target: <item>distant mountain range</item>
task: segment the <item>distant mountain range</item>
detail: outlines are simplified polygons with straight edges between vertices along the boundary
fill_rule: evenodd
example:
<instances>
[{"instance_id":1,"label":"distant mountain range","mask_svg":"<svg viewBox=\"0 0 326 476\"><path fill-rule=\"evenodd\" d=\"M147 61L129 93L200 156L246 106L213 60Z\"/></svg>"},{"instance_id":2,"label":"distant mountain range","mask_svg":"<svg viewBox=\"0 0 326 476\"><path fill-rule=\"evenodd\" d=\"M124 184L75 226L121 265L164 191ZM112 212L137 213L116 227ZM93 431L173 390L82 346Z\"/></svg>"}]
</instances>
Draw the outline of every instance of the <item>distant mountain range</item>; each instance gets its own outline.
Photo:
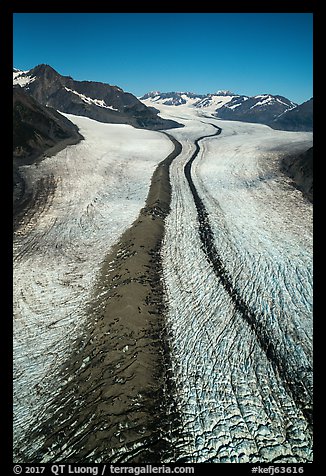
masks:
<instances>
[{"instance_id":1,"label":"distant mountain range","mask_svg":"<svg viewBox=\"0 0 326 476\"><path fill-rule=\"evenodd\" d=\"M202 95L190 92L167 92L165 93L157 91L153 91L146 94L139 99L142 101L150 100L155 106L155 104L174 105L172 106L185 105L192 106L198 108L204 108L212 113L230 101L234 97L238 96L229 91L218 91L215 93Z\"/></svg>"},{"instance_id":2,"label":"distant mountain range","mask_svg":"<svg viewBox=\"0 0 326 476\"><path fill-rule=\"evenodd\" d=\"M185 105L201 109L222 119L266 124L276 129L299 131L313 131L313 99L299 105L282 96L269 94L261 94L254 96L248 96L237 94L227 90L206 94L198 94L190 92L164 92L154 91L146 94L139 99L130 93L124 92L121 88L104 83L91 81L77 81L69 76L62 76L49 65L41 64L27 71L13 70L13 83L16 87L20 87L42 105L51 107L62 112L86 116L101 122L130 124L135 127L146 128L156 130L182 126L174 121L161 118L155 108L155 104L163 104L173 106Z\"/></svg>"},{"instance_id":3,"label":"distant mountain range","mask_svg":"<svg viewBox=\"0 0 326 476\"><path fill-rule=\"evenodd\" d=\"M130 124L135 127L153 129L166 129L179 126L177 122L160 118L155 110L146 106L133 95L116 86L92 81L77 81L68 76L62 76L49 65L41 64L28 71L13 70L13 84L20 87L42 105L51 107L61 112L85 116L101 122Z\"/></svg>"},{"instance_id":4,"label":"distant mountain range","mask_svg":"<svg viewBox=\"0 0 326 476\"><path fill-rule=\"evenodd\" d=\"M17 210L23 206L26 201L25 184L19 169L21 165L30 164L41 157L45 152L50 153L62 149L67 145L76 143L82 139L77 127L59 112L89 117L100 122L128 124L135 127L156 130L183 127L178 122L161 118L155 105L164 104L173 107L184 105L197 108L223 119L260 123L266 124L276 129L299 131L313 131L313 99L299 105L283 97L266 94L249 97L225 91L202 95L188 92L150 92L139 99L118 87L103 83L90 81L76 81L68 76L62 76L49 65L41 64L28 71L13 69L13 142L14 200ZM301 172L306 177L311 168L312 150L309 156L297 159L296 163L284 162L284 170L296 180L299 177L307 194L312 197L312 187L309 181L301 179Z\"/></svg>"},{"instance_id":5,"label":"distant mountain range","mask_svg":"<svg viewBox=\"0 0 326 476\"><path fill-rule=\"evenodd\" d=\"M229 91L216 91L218 92L203 95L187 92L168 92L164 93L157 91L153 91L143 96L139 99L147 104L161 104L174 106L185 105L205 110L221 119L241 121L266 124L273 128L278 129L297 131L313 131L313 99L299 105L282 96L269 94L263 94L250 97L233 93Z\"/></svg>"}]
</instances>

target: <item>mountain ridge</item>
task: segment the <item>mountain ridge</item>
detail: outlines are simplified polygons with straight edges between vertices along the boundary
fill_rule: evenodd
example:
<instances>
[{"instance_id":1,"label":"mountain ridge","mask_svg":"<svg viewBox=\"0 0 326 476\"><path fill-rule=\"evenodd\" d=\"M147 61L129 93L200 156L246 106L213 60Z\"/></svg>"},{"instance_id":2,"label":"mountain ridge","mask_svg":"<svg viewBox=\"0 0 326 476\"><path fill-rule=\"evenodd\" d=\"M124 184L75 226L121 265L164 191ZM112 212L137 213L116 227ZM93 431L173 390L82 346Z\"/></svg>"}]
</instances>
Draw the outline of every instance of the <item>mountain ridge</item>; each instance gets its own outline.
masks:
<instances>
[{"instance_id":1,"label":"mountain ridge","mask_svg":"<svg viewBox=\"0 0 326 476\"><path fill-rule=\"evenodd\" d=\"M55 153L69 145L77 144L84 137L79 133L78 127L61 114L52 108L43 106L35 99L24 91L20 86L13 87L13 203L14 227L16 228L25 210L33 198L33 190L29 183L27 183L21 171L21 165L30 165L36 162L42 158L44 154L51 155Z\"/></svg>"},{"instance_id":2,"label":"mountain ridge","mask_svg":"<svg viewBox=\"0 0 326 476\"><path fill-rule=\"evenodd\" d=\"M76 125L52 108L43 106L36 100L25 92L20 86L13 88L13 155L14 159L22 161L25 163L31 162L44 151L56 145L61 141L72 140L77 142L83 138L80 134Z\"/></svg>"},{"instance_id":3,"label":"mountain ridge","mask_svg":"<svg viewBox=\"0 0 326 476\"><path fill-rule=\"evenodd\" d=\"M303 103L281 115L272 122L271 127L282 130L311 131L313 130L313 97Z\"/></svg>"},{"instance_id":4,"label":"mountain ridge","mask_svg":"<svg viewBox=\"0 0 326 476\"><path fill-rule=\"evenodd\" d=\"M235 120L240 121L266 124L275 129L280 129L292 131L313 131L313 98L299 105L281 95L263 94L258 94L254 96L242 95L227 90L225 91L218 91L215 93L201 94L182 92L168 92L152 91L139 98L147 104L152 103L154 106L158 104L173 106L183 105L200 109L205 110L218 118L226 120Z\"/></svg>"},{"instance_id":5,"label":"mountain ridge","mask_svg":"<svg viewBox=\"0 0 326 476\"><path fill-rule=\"evenodd\" d=\"M48 64L40 64L29 70L25 71L14 69L13 74L13 84L18 85L41 104L45 106L50 106L59 111L72 114L86 116L99 122L128 124L135 127L156 130L182 126L175 121L164 119L157 115L157 111L146 106L133 95L124 91L119 87L104 83L92 81L78 81L69 76L63 76Z\"/></svg>"}]
</instances>

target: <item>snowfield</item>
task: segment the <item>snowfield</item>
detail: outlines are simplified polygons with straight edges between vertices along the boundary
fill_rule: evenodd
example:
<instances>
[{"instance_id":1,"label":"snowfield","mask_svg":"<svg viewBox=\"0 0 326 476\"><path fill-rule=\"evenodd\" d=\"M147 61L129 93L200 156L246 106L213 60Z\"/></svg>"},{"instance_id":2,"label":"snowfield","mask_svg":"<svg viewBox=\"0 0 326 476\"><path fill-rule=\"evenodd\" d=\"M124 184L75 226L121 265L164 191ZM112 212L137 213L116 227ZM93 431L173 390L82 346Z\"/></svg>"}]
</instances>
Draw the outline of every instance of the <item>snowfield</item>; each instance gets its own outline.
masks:
<instances>
[{"instance_id":1,"label":"snowfield","mask_svg":"<svg viewBox=\"0 0 326 476\"><path fill-rule=\"evenodd\" d=\"M75 91L66 87L65 88L66 91L71 92L81 98L85 103L90 104L94 104L98 106L116 111L118 111L118 109L106 104L104 100L94 99L93 99Z\"/></svg>"},{"instance_id":2,"label":"snowfield","mask_svg":"<svg viewBox=\"0 0 326 476\"><path fill-rule=\"evenodd\" d=\"M46 203L18 229L14 237L14 303L14 439L16 454L26 446L34 444L28 440L28 430L47 413L60 384L55 378L56 372L69 355L69 350L87 316L87 303L92 297L92 290L103 261L110 248L137 217L145 202L152 175L158 163L166 157L173 149L171 141L161 133L136 129L128 125L102 124L87 118L64 114L77 125L85 139L76 145L68 147L53 157L46 158L38 164L24 167L24 175L34 181L36 191L45 183L50 183L53 189Z\"/></svg>"}]
</instances>

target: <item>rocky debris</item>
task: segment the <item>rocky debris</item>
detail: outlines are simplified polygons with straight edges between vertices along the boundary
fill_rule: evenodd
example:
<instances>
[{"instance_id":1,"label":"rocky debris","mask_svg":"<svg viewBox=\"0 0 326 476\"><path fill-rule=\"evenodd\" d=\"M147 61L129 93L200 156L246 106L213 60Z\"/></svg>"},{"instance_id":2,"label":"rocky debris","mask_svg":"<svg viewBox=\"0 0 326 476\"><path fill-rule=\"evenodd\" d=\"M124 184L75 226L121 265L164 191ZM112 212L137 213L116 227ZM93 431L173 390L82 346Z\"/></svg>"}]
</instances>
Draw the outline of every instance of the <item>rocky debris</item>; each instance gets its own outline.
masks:
<instances>
[{"instance_id":1,"label":"rocky debris","mask_svg":"<svg viewBox=\"0 0 326 476\"><path fill-rule=\"evenodd\" d=\"M178 414L173 397L174 389L165 323L166 306L164 297L162 275L161 246L164 230L164 219L169 211L171 191L169 180L169 165L180 151L180 144L174 140L175 150L156 168L145 205L135 223L121 237L104 261L100 279L96 287L94 299L90 305L84 332L76 338L71 359L63 365L60 377L64 385L56 396L47 417L32 429L28 439L37 443L37 449L33 451L30 446L21 457L26 461L56 461L63 459L72 462L130 462L135 463L165 461L167 457L175 460L176 449L171 444L175 427L180 425ZM161 214L152 213L159 206Z\"/></svg>"},{"instance_id":2,"label":"rocky debris","mask_svg":"<svg viewBox=\"0 0 326 476\"><path fill-rule=\"evenodd\" d=\"M292 155L284 157L281 162L281 167L284 172L293 179L294 184L297 188L303 192L310 202L313 202L313 146L305 152L299 155Z\"/></svg>"}]
</instances>

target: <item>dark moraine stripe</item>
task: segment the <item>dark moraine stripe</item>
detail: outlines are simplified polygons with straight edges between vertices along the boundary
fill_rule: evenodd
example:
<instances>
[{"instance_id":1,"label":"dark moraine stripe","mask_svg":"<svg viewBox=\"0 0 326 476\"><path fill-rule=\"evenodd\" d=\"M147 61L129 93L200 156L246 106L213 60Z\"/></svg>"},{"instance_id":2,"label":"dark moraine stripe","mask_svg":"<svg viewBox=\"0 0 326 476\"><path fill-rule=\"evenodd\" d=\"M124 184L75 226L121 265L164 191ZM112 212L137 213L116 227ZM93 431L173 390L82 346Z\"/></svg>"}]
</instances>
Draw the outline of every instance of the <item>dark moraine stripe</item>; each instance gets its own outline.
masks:
<instances>
[{"instance_id":1,"label":"dark moraine stripe","mask_svg":"<svg viewBox=\"0 0 326 476\"><path fill-rule=\"evenodd\" d=\"M69 462L73 463L106 462L156 463L177 459L177 450L171 443L180 424L174 401L174 387L172 378L168 340L165 325L165 306L162 280L161 245L164 233L164 220L170 210L171 188L169 177L169 167L172 161L182 150L182 145L167 133L175 148L164 161L159 164L153 175L146 203L137 220L121 237L104 262L94 301L89 308L88 321L82 335L77 337L70 359L63 367L59 377L62 383L59 394L54 396L38 426L29 431L21 447L25 449L17 456L25 462Z\"/></svg>"},{"instance_id":2,"label":"dark moraine stripe","mask_svg":"<svg viewBox=\"0 0 326 476\"><path fill-rule=\"evenodd\" d=\"M274 370L280 375L285 386L292 395L296 405L300 408L308 423L312 426L312 395L303 376L302 369L292 364L291 359L283 345L278 342L273 342L268 329L264 326L265 321L264 316L253 312L249 305L241 295L241 291L234 286L232 278L229 274L215 245L214 234L210 225L209 215L202 200L199 196L192 179L191 172L192 165L200 149L199 143L203 138L219 135L222 129L213 124L210 124L217 129L215 133L210 136L202 136L195 141L195 151L184 167L184 172L194 199L197 211L199 226L199 233L202 244L202 248L206 256L207 260L212 266L216 275L229 295L236 309L254 333L260 346L273 366ZM304 369L304 374L312 374L312 368Z\"/></svg>"}]
</instances>

